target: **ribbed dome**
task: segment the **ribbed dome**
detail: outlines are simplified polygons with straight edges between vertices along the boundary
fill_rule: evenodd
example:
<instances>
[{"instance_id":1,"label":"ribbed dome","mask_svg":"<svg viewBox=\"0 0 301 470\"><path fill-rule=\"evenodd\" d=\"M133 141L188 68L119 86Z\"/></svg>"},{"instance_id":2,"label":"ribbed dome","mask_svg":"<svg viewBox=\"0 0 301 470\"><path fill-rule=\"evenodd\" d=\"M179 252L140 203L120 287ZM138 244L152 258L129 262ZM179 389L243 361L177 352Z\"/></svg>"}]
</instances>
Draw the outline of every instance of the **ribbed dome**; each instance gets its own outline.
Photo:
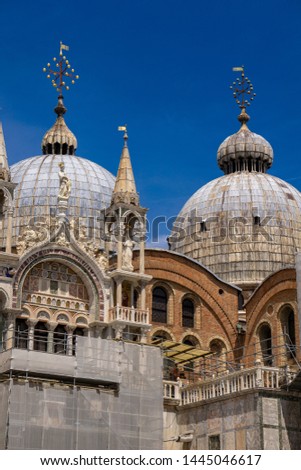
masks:
<instances>
[{"instance_id":1,"label":"ribbed dome","mask_svg":"<svg viewBox=\"0 0 301 470\"><path fill-rule=\"evenodd\" d=\"M261 136L250 131L247 126L242 126L238 132L226 138L219 147L217 154L217 159L219 167L227 174L237 171L251 171L264 172L271 167L273 160L273 150L270 144Z\"/></svg>"},{"instance_id":2,"label":"ribbed dome","mask_svg":"<svg viewBox=\"0 0 301 470\"><path fill-rule=\"evenodd\" d=\"M95 163L80 157L65 155L44 155L30 158L19 162L11 167L12 182L19 184L15 190L14 237L18 236L24 227L28 225L32 217L45 217L48 221L50 215L56 215L57 207L57 200L59 189L59 162L65 162L65 173L71 181L71 195L68 202L68 215L70 219L74 218L78 220L80 224L91 228L91 237L94 236L96 240L100 240L100 225L99 218L101 210L110 205L111 197L115 182L115 178L111 173Z\"/></svg>"},{"instance_id":3,"label":"ribbed dome","mask_svg":"<svg viewBox=\"0 0 301 470\"><path fill-rule=\"evenodd\" d=\"M76 151L77 147L77 140L74 134L70 130L67 126L63 117L59 115L55 123L45 134L42 140L42 150L43 154L63 154L74 155Z\"/></svg>"},{"instance_id":4,"label":"ribbed dome","mask_svg":"<svg viewBox=\"0 0 301 470\"><path fill-rule=\"evenodd\" d=\"M273 160L273 150L270 144L261 136L250 131L247 124L250 118L244 107L243 107L238 119L241 124L240 130L236 133L226 138L219 147L217 154L217 159L219 167L223 170L225 174L233 173L237 171L255 171L264 173L271 167Z\"/></svg>"},{"instance_id":5,"label":"ribbed dome","mask_svg":"<svg viewBox=\"0 0 301 470\"><path fill-rule=\"evenodd\" d=\"M44 155L48 154L63 155L74 155L76 151L77 147L77 140L74 134L70 130L67 126L63 117L67 110L64 105L63 100L63 96L59 95L58 99L58 103L54 110L57 115L57 118L55 123L45 134L42 140L42 151Z\"/></svg>"},{"instance_id":6,"label":"ribbed dome","mask_svg":"<svg viewBox=\"0 0 301 470\"><path fill-rule=\"evenodd\" d=\"M270 274L284 267L295 264L295 252L301 250L301 195L299 191L281 179L262 173L243 171L221 177L210 182L198 190L188 201L179 214L174 226L173 235L170 239L171 249L188 256L202 263L223 279L241 286L248 283L258 283Z\"/></svg>"}]
</instances>

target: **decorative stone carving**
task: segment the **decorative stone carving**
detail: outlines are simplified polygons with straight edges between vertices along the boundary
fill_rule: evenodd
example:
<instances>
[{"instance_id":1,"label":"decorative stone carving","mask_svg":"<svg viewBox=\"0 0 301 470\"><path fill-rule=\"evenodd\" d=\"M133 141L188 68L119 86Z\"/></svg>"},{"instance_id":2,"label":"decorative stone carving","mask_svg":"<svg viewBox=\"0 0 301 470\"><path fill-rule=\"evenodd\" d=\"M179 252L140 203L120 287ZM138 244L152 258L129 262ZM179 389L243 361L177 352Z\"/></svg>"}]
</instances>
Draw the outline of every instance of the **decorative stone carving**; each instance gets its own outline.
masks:
<instances>
[{"instance_id":1,"label":"decorative stone carving","mask_svg":"<svg viewBox=\"0 0 301 470\"><path fill-rule=\"evenodd\" d=\"M123 269L127 271L133 271L132 259L133 257L133 249L134 243L129 239L125 241L123 245L123 250L122 269Z\"/></svg>"},{"instance_id":2,"label":"decorative stone carving","mask_svg":"<svg viewBox=\"0 0 301 470\"><path fill-rule=\"evenodd\" d=\"M60 187L58 197L59 199L63 199L68 200L70 196L71 192L71 180L66 176L65 171L65 167L63 162L59 163L59 165L60 170L59 173L60 183Z\"/></svg>"},{"instance_id":3,"label":"decorative stone carving","mask_svg":"<svg viewBox=\"0 0 301 470\"><path fill-rule=\"evenodd\" d=\"M2 194L4 199L3 204L1 204L0 210L2 214L3 214L8 211L13 211L13 209L12 202L13 204L12 196L8 189L4 187L2 187L1 186L0 191Z\"/></svg>"},{"instance_id":4,"label":"decorative stone carving","mask_svg":"<svg viewBox=\"0 0 301 470\"><path fill-rule=\"evenodd\" d=\"M85 226L81 226L79 232L79 236L78 243L83 250L96 261L99 266L104 270L108 268L108 262L107 255L100 249L98 244L93 240L89 239L87 235L87 229Z\"/></svg>"},{"instance_id":5,"label":"decorative stone carving","mask_svg":"<svg viewBox=\"0 0 301 470\"><path fill-rule=\"evenodd\" d=\"M22 255L31 248L35 247L46 240L48 236L48 230L46 224L40 224L33 226L27 226L21 236L19 236L18 241L16 246L18 255Z\"/></svg>"},{"instance_id":6,"label":"decorative stone carving","mask_svg":"<svg viewBox=\"0 0 301 470\"><path fill-rule=\"evenodd\" d=\"M70 244L66 237L65 231L63 226L62 229L56 238L55 243L60 246L63 246L68 247Z\"/></svg>"}]
</instances>

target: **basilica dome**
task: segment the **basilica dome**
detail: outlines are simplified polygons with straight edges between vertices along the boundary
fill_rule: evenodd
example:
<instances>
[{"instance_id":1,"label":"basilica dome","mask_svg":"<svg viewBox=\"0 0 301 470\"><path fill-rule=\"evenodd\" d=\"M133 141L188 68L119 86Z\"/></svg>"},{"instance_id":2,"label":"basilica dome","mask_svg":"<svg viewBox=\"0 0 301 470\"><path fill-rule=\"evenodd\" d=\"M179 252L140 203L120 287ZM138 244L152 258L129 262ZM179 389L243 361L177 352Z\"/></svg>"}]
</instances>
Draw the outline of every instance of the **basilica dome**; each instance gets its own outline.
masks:
<instances>
[{"instance_id":1,"label":"basilica dome","mask_svg":"<svg viewBox=\"0 0 301 470\"><path fill-rule=\"evenodd\" d=\"M210 182L201 188L189 199L180 212L174 225L170 239L171 249L188 256L200 262L224 280L236 284L241 287L255 285L272 273L282 268L294 265L296 251L301 250L301 193L285 181L266 173L273 160L273 150L269 143L262 137L250 131L247 126L248 117L244 109L239 118L241 125L240 131L225 140L219 148L217 157L219 166L224 171L225 175Z\"/></svg>"},{"instance_id":2,"label":"basilica dome","mask_svg":"<svg viewBox=\"0 0 301 470\"><path fill-rule=\"evenodd\" d=\"M115 178L110 172L98 165L84 158L67 155L42 155L23 160L12 166L11 171L12 182L17 183L15 191L15 211L14 215L15 235L19 234L22 227L28 225L30 218L43 216L56 215L59 186L59 163L63 162L65 166L65 173L71 181L71 195L68 202L68 217L80 218L85 226L89 218L94 219L100 216L100 211L109 206L114 185Z\"/></svg>"},{"instance_id":3,"label":"basilica dome","mask_svg":"<svg viewBox=\"0 0 301 470\"><path fill-rule=\"evenodd\" d=\"M14 243L27 225L34 223L43 223L43 218L47 223L50 218L57 214L57 203L60 184L59 173L59 164L63 161L65 168L65 173L71 182L71 193L68 203L67 215L70 220L74 219L79 224L89 228L91 236L100 239L100 220L101 210L109 206L116 178L107 170L95 163L84 158L75 155L77 140L65 123L63 115L66 111L60 96L58 105L55 109L57 116L56 122L50 130L45 133L41 144L43 154L20 161L11 167L11 176L12 182L17 184L14 194L14 210L13 237Z\"/></svg>"}]
</instances>

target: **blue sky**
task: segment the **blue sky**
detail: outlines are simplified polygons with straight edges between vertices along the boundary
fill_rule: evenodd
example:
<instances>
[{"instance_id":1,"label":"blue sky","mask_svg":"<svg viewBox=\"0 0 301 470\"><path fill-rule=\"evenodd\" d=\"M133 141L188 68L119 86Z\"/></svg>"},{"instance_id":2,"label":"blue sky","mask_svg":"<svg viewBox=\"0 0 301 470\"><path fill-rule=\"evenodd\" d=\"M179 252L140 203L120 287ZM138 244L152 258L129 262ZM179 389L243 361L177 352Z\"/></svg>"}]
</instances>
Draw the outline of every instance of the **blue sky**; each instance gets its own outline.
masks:
<instances>
[{"instance_id":1,"label":"blue sky","mask_svg":"<svg viewBox=\"0 0 301 470\"><path fill-rule=\"evenodd\" d=\"M39 0L6 2L1 0L0 118L3 123L10 163L41 153L40 145L43 134L53 124L56 95L41 69L58 53L60 40L71 47L67 57L81 78L70 91L64 93L67 109L66 122L78 139L78 155L93 160L116 175L123 137L117 131L117 125L128 124L130 152L142 205L150 208L149 217L176 215L189 197L202 185L214 178L223 175L216 165L216 152L220 143L240 127L236 119L238 112L229 87L235 76L231 66L245 65L246 73L253 83L257 96L248 112L251 116L250 129L264 136L274 148L275 160L270 173L281 177L301 190L300 151L300 111L299 100L301 80L301 2L297 0L255 0L251 2L188 0L122 0L50 1Z\"/></svg>"}]
</instances>

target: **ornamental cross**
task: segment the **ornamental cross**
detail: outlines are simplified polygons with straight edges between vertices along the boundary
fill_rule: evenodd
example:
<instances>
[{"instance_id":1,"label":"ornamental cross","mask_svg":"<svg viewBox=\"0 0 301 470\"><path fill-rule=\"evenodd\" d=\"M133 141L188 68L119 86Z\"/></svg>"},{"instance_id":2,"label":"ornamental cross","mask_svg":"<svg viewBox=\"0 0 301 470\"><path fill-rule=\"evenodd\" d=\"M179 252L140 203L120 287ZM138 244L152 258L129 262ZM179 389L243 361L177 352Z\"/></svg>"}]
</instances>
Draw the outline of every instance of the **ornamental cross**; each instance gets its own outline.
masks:
<instances>
[{"instance_id":1,"label":"ornamental cross","mask_svg":"<svg viewBox=\"0 0 301 470\"><path fill-rule=\"evenodd\" d=\"M230 87L233 91L233 96L236 102L241 109L246 109L247 106L250 106L250 101L252 101L256 95L253 90L253 86L250 80L245 75L244 70L244 66L239 67L233 67L233 72L241 72L241 77L236 79Z\"/></svg>"},{"instance_id":2,"label":"ornamental cross","mask_svg":"<svg viewBox=\"0 0 301 470\"><path fill-rule=\"evenodd\" d=\"M75 79L79 79L79 75L75 75L75 70L71 66L65 55L63 55L63 50L69 51L69 47L60 42L60 49L59 60L54 56L53 60L57 69L51 67L50 63L47 64L47 67L43 68L43 72L47 73L47 78L49 79L53 76L52 82L52 86L56 88L57 92L61 95L63 89L69 90L69 86L67 83L75 84Z\"/></svg>"}]
</instances>

